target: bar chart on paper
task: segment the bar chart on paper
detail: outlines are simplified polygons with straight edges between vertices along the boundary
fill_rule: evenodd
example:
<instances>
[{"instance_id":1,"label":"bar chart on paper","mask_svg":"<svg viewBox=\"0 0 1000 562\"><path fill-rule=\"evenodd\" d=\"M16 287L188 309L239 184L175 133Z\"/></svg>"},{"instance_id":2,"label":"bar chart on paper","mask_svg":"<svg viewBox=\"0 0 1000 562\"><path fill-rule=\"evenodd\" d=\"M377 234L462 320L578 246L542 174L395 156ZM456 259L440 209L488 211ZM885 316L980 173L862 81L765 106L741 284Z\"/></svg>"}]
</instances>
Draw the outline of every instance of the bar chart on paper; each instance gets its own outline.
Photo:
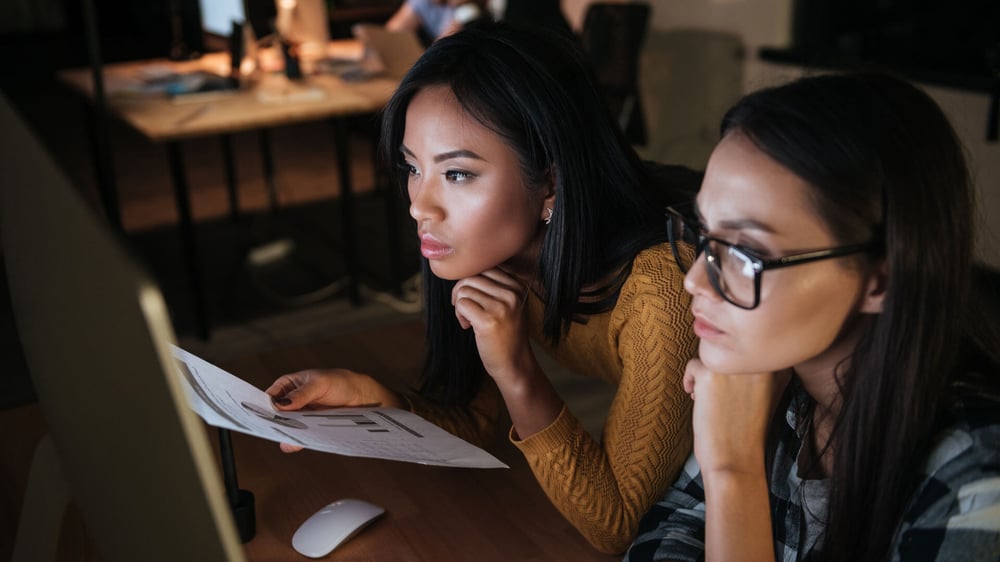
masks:
<instances>
[{"instance_id":1,"label":"bar chart on paper","mask_svg":"<svg viewBox=\"0 0 1000 562\"><path fill-rule=\"evenodd\" d=\"M210 425L244 433L272 441L289 443L316 450L344 455L396 460L421 464L473 468L508 468L505 464L487 452L453 435L413 413L395 408L370 407L291 411L279 411L274 408L268 395L249 383L176 346L171 347L178 364L178 375L182 380L191 407Z\"/></svg>"}]
</instances>

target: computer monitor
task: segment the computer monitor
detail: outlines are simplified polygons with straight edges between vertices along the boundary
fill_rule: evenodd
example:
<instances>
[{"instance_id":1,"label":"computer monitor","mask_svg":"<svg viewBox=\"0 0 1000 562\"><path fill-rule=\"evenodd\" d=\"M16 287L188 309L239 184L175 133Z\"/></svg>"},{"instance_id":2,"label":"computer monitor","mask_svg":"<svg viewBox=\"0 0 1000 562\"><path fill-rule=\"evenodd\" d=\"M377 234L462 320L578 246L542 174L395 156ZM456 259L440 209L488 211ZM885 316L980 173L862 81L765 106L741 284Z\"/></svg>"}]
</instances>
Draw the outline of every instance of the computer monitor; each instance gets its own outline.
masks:
<instances>
[{"instance_id":1,"label":"computer monitor","mask_svg":"<svg viewBox=\"0 0 1000 562\"><path fill-rule=\"evenodd\" d=\"M189 407L168 344L176 340L162 295L94 210L60 172L58 167L0 92L0 153L7 156L0 158L0 234L16 323L38 399L60 468L32 466L32 474L62 473L83 518L88 536L105 562L206 560L235 562L246 560L204 424ZM22 520L17 540L33 536L28 521ZM58 537L36 537L49 527L37 525L34 540L56 541Z\"/></svg>"},{"instance_id":2,"label":"computer monitor","mask_svg":"<svg viewBox=\"0 0 1000 562\"><path fill-rule=\"evenodd\" d=\"M201 25L204 32L211 33L223 37L228 37L232 31L232 22L243 23L247 20L247 11L243 0L200 0L199 5L201 17Z\"/></svg>"},{"instance_id":3,"label":"computer monitor","mask_svg":"<svg viewBox=\"0 0 1000 562\"><path fill-rule=\"evenodd\" d=\"M282 37L296 45L300 56L309 59L323 58L330 39L330 27L329 16L325 0L276 0L277 9L275 26L277 31Z\"/></svg>"},{"instance_id":4,"label":"computer monitor","mask_svg":"<svg viewBox=\"0 0 1000 562\"><path fill-rule=\"evenodd\" d=\"M206 51L220 51L229 49L229 39L232 34L234 22L243 26L248 20L248 13L246 0L199 0L198 4L203 45Z\"/></svg>"}]
</instances>

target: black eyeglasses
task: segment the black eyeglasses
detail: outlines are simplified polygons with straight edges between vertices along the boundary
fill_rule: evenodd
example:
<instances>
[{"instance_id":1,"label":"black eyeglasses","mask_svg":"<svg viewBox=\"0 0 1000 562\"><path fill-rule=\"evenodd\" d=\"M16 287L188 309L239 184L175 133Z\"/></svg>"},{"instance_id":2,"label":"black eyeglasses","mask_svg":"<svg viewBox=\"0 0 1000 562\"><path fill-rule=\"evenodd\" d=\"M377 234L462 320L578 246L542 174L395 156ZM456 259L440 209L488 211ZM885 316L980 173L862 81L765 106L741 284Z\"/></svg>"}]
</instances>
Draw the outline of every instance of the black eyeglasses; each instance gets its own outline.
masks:
<instances>
[{"instance_id":1,"label":"black eyeglasses","mask_svg":"<svg viewBox=\"0 0 1000 562\"><path fill-rule=\"evenodd\" d=\"M666 207L666 224L669 242L676 263L684 274L689 271L703 251L706 256L706 268L710 282L719 295L728 302L740 308L751 310L759 306L761 278L764 271L870 251L875 247L873 242L805 252L774 259L768 259L758 256L754 251L705 234L704 226L693 216L693 205Z\"/></svg>"}]
</instances>

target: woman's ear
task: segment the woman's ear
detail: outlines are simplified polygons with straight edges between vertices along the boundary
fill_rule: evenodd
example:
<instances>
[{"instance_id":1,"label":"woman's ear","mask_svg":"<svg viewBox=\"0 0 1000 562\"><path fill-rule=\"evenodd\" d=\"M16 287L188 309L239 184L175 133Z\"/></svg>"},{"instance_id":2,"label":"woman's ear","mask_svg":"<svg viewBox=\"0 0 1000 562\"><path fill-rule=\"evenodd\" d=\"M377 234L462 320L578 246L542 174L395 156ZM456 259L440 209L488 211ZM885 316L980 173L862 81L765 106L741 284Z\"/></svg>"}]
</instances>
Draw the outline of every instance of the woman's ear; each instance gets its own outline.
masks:
<instances>
[{"instance_id":1,"label":"woman's ear","mask_svg":"<svg viewBox=\"0 0 1000 562\"><path fill-rule=\"evenodd\" d=\"M545 195L542 204L541 217L543 221L550 221L555 208L556 194L556 172L554 166L547 175L545 183L542 187L542 191Z\"/></svg>"},{"instance_id":2,"label":"woman's ear","mask_svg":"<svg viewBox=\"0 0 1000 562\"><path fill-rule=\"evenodd\" d=\"M873 267L871 272L868 276L867 283L861 306L860 312L868 314L880 314L883 310L884 301L887 293L888 281L888 265L886 260L882 259L877 266Z\"/></svg>"},{"instance_id":3,"label":"woman's ear","mask_svg":"<svg viewBox=\"0 0 1000 562\"><path fill-rule=\"evenodd\" d=\"M543 201L541 213L541 219L547 223L551 221L553 214L554 216L555 202L556 198L554 193L545 198Z\"/></svg>"}]
</instances>

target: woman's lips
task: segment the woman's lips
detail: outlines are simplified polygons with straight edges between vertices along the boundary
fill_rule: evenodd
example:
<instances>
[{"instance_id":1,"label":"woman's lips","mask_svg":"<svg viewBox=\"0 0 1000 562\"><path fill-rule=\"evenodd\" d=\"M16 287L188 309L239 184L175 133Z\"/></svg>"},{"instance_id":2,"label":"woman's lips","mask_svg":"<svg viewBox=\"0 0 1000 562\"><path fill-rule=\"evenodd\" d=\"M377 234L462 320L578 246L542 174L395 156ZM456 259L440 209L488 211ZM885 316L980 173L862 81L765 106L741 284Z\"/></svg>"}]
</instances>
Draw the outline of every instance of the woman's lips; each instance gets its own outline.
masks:
<instances>
[{"instance_id":1,"label":"woman's lips","mask_svg":"<svg viewBox=\"0 0 1000 562\"><path fill-rule=\"evenodd\" d=\"M709 338L721 335L725 333L712 324L700 317L696 315L693 325L694 332L700 339Z\"/></svg>"},{"instance_id":2,"label":"woman's lips","mask_svg":"<svg viewBox=\"0 0 1000 562\"><path fill-rule=\"evenodd\" d=\"M453 252L453 248L442 243L429 234L425 234L420 237L421 242L420 249L422 256L428 259L440 259Z\"/></svg>"}]
</instances>

